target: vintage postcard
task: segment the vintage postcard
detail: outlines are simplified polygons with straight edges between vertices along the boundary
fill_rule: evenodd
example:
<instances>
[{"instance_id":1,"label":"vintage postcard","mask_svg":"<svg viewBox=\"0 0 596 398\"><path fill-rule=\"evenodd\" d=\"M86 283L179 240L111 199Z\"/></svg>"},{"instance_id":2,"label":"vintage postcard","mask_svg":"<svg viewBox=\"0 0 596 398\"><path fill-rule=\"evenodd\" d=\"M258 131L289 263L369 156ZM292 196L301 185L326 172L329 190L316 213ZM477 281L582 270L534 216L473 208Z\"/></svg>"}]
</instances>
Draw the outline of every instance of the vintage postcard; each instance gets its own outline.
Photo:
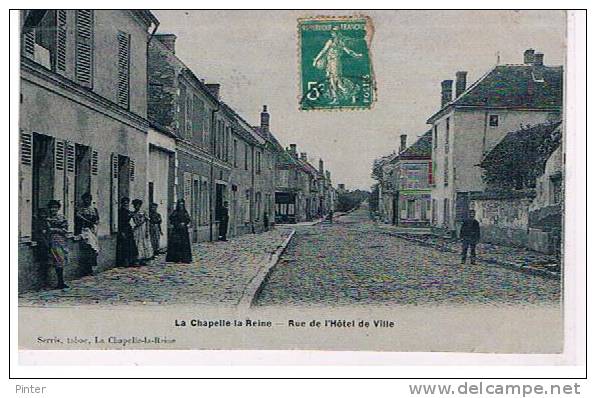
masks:
<instances>
[{"instance_id":1,"label":"vintage postcard","mask_svg":"<svg viewBox=\"0 0 596 398\"><path fill-rule=\"evenodd\" d=\"M567 13L563 11L454 11L144 10L38 9L19 11L20 70L19 130L10 136L18 143L18 250L10 267L18 276L18 343L20 350L156 350L251 349L538 354L565 353L564 272L584 266L566 260L566 139L576 133L566 128Z\"/></svg>"}]
</instances>

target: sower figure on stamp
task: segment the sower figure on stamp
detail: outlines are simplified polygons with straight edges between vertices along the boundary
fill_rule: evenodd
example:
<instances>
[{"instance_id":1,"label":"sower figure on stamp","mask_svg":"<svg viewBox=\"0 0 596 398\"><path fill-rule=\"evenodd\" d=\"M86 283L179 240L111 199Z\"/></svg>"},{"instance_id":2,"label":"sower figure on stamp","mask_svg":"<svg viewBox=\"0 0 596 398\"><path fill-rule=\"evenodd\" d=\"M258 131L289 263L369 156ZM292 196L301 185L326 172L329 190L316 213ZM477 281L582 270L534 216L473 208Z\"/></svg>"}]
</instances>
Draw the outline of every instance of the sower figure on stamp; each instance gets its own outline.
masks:
<instances>
[{"instance_id":1,"label":"sower figure on stamp","mask_svg":"<svg viewBox=\"0 0 596 398\"><path fill-rule=\"evenodd\" d=\"M226 201L225 201L222 206L221 211L219 229L219 240L223 241L227 241L227 234L229 218L228 202Z\"/></svg>"},{"instance_id":2,"label":"sower figure on stamp","mask_svg":"<svg viewBox=\"0 0 596 398\"><path fill-rule=\"evenodd\" d=\"M462 242L462 250L461 254L462 260L462 264L465 264L467 255L468 249L470 250L471 260L471 264L475 264L476 256L476 246L480 238L480 229L478 221L474 219L475 215L475 211L471 209L468 213L468 217L464 221L461 227L460 234L460 238Z\"/></svg>"}]
</instances>

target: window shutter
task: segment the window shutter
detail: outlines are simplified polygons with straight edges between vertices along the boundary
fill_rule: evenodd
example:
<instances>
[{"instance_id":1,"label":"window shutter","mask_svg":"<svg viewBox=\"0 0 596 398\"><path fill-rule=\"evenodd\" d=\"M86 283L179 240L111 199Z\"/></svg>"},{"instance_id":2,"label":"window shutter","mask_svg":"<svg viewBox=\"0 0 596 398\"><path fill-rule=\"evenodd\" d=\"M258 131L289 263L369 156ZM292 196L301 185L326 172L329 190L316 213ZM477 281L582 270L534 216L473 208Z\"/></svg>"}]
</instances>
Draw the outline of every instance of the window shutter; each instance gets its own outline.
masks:
<instances>
[{"instance_id":1,"label":"window shutter","mask_svg":"<svg viewBox=\"0 0 596 398\"><path fill-rule=\"evenodd\" d=\"M30 29L23 33L22 49L23 53L27 58L34 59L35 53L35 31L32 29Z\"/></svg>"},{"instance_id":2,"label":"window shutter","mask_svg":"<svg viewBox=\"0 0 596 398\"><path fill-rule=\"evenodd\" d=\"M129 109L129 98L130 90L129 86L130 82L130 35L123 32L118 32L118 104L124 108Z\"/></svg>"},{"instance_id":3,"label":"window shutter","mask_svg":"<svg viewBox=\"0 0 596 398\"><path fill-rule=\"evenodd\" d=\"M54 176L53 199L59 201L61 205L62 214L66 215L65 210L65 142L54 138Z\"/></svg>"},{"instance_id":4,"label":"window shutter","mask_svg":"<svg viewBox=\"0 0 596 398\"><path fill-rule=\"evenodd\" d=\"M186 88L184 85L180 85L179 100L179 106L178 113L179 111L178 124L178 130L180 138L186 138L186 130L185 132L186 124Z\"/></svg>"},{"instance_id":5,"label":"window shutter","mask_svg":"<svg viewBox=\"0 0 596 398\"><path fill-rule=\"evenodd\" d=\"M183 188L185 204L187 209L191 209L192 207L191 198L192 198L191 194L192 190L192 175L188 172L184 172L184 186Z\"/></svg>"},{"instance_id":6,"label":"window shutter","mask_svg":"<svg viewBox=\"0 0 596 398\"><path fill-rule=\"evenodd\" d=\"M118 154L112 152L111 159L111 229L112 233L118 232L118 216L119 202L118 193L119 177L118 173L119 169L119 165Z\"/></svg>"},{"instance_id":7,"label":"window shutter","mask_svg":"<svg viewBox=\"0 0 596 398\"><path fill-rule=\"evenodd\" d=\"M67 26L67 10L57 10L56 13L57 28L56 31L56 71L61 74L64 74L66 69L66 60Z\"/></svg>"},{"instance_id":8,"label":"window shutter","mask_svg":"<svg viewBox=\"0 0 596 398\"><path fill-rule=\"evenodd\" d=\"M133 159L129 159L129 173L130 181L134 181L135 179L135 162Z\"/></svg>"},{"instance_id":9,"label":"window shutter","mask_svg":"<svg viewBox=\"0 0 596 398\"><path fill-rule=\"evenodd\" d=\"M94 20L93 15L93 10L76 10L76 43L75 66L75 77L78 83L86 87L92 88L93 84L93 24Z\"/></svg>"},{"instance_id":10,"label":"window shutter","mask_svg":"<svg viewBox=\"0 0 596 398\"><path fill-rule=\"evenodd\" d=\"M75 196L75 144L71 142L66 142L65 149L66 147L66 166L64 192L64 215L68 222L68 232L74 233Z\"/></svg>"},{"instance_id":11,"label":"window shutter","mask_svg":"<svg viewBox=\"0 0 596 398\"><path fill-rule=\"evenodd\" d=\"M91 150L90 185L90 192L93 198L93 203L95 207L97 207L99 190L98 189L99 184L98 183L98 154L97 150Z\"/></svg>"},{"instance_id":12,"label":"window shutter","mask_svg":"<svg viewBox=\"0 0 596 398\"><path fill-rule=\"evenodd\" d=\"M19 237L22 239L31 239L32 233L32 196L33 188L32 184L33 148L33 134L21 131L20 136L20 153L19 184L20 195L19 198Z\"/></svg>"},{"instance_id":13,"label":"window shutter","mask_svg":"<svg viewBox=\"0 0 596 398\"><path fill-rule=\"evenodd\" d=\"M192 125L192 107L193 105L192 96L189 92L186 98L186 115L185 119L186 123L185 129L186 133L186 137L188 140L192 139L193 134Z\"/></svg>"}]
</instances>

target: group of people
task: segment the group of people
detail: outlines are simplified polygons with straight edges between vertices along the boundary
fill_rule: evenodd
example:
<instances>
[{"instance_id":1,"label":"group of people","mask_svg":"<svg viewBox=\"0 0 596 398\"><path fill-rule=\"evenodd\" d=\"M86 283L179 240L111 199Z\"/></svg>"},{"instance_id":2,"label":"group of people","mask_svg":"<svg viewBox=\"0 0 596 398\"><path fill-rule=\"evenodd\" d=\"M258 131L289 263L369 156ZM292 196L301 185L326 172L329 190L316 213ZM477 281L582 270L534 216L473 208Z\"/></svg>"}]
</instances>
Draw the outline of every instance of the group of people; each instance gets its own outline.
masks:
<instances>
[{"instance_id":1,"label":"group of people","mask_svg":"<svg viewBox=\"0 0 596 398\"><path fill-rule=\"evenodd\" d=\"M118 220L118 230L116 260L118 266L127 267L143 265L160 253L159 241L163 234L162 225L162 216L157 212L158 206L155 202L150 205L148 214L142 210L142 200L136 198L132 202L133 210L130 209L130 199L126 197L121 199ZM192 262L192 256L188 228L191 223L191 218L185 207L185 201L180 199L177 204L169 219L172 228L169 239L166 260L168 262L188 263Z\"/></svg>"},{"instance_id":2,"label":"group of people","mask_svg":"<svg viewBox=\"0 0 596 398\"><path fill-rule=\"evenodd\" d=\"M158 211L158 204L151 203L148 213L142 210L143 201L137 198L132 201L133 210L130 209L130 199L125 197L121 199L118 215L118 227L116 257L116 266L127 267L144 265L160 253L160 238L164 233L162 229L162 218ZM68 221L60 211L61 203L56 200L50 200L46 209L40 211L37 234L41 261L55 269L58 289L69 288L64 281L64 269L68 266L69 260L67 239L69 231ZM81 276L92 275L100 250L100 246L97 229L100 221L98 210L92 204L92 194L86 193L81 196L81 201L75 212L75 235L80 236L80 263ZM182 198L177 204L169 219L171 226L166 262L192 263L192 255L188 228L191 223L191 218L185 207L185 203Z\"/></svg>"}]
</instances>

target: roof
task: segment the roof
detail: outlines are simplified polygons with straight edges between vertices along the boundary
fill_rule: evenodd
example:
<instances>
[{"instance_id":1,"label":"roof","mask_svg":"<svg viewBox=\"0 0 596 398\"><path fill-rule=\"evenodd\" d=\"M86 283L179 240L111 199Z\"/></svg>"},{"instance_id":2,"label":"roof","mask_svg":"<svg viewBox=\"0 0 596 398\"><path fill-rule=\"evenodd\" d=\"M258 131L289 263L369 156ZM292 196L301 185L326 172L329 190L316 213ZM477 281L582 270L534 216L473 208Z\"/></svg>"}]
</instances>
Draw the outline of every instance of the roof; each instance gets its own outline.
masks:
<instances>
[{"instance_id":1,"label":"roof","mask_svg":"<svg viewBox=\"0 0 596 398\"><path fill-rule=\"evenodd\" d=\"M482 168L487 169L496 164L503 165L511 163L516 161L516 157L511 154L517 154L522 156L525 161L535 165L535 174L542 174L547 160L561 143L562 136L561 127L561 121L540 124L524 127L516 131L510 132L489 152L486 154L480 164Z\"/></svg>"},{"instance_id":2,"label":"roof","mask_svg":"<svg viewBox=\"0 0 596 398\"><path fill-rule=\"evenodd\" d=\"M417 139L417 141L402 152L399 155L394 161L397 161L401 159L410 159L431 158L432 154L432 130L430 129Z\"/></svg>"},{"instance_id":3,"label":"roof","mask_svg":"<svg viewBox=\"0 0 596 398\"><path fill-rule=\"evenodd\" d=\"M273 132L269 131L268 133L263 131L262 130L260 126L252 126L252 127L260 136L266 140L272 145L274 150L279 151L284 151L284 148L280 143L275 136Z\"/></svg>"},{"instance_id":4,"label":"roof","mask_svg":"<svg viewBox=\"0 0 596 398\"><path fill-rule=\"evenodd\" d=\"M478 107L501 108L544 109L560 109L562 105L563 81L563 66L544 66L507 64L505 65L497 65L474 83L459 96L447 104L429 118L426 123L431 123L443 114L446 109L453 107Z\"/></svg>"}]
</instances>

